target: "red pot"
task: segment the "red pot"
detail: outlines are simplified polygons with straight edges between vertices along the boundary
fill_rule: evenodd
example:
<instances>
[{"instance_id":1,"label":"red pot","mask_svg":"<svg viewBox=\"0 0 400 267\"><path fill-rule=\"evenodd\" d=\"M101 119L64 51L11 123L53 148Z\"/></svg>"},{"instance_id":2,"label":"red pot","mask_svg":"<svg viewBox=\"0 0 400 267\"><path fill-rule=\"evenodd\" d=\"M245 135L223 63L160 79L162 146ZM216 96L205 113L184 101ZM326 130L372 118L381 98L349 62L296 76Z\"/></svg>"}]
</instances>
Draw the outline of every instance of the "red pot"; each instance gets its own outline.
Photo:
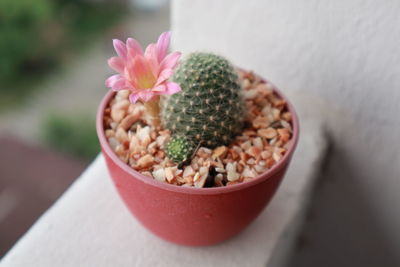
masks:
<instances>
[{"instance_id":1,"label":"red pot","mask_svg":"<svg viewBox=\"0 0 400 267\"><path fill-rule=\"evenodd\" d=\"M298 119L292 105L288 102L288 108L293 116L293 135L288 150L280 161L267 171L258 177L250 181L225 187L211 188L196 188L182 187L161 182L145 176L134 170L118 158L111 148L104 134L103 119L104 109L115 94L110 90L101 102L97 115L97 132L105 160L114 183L119 193L126 205L139 221L152 232L162 238L175 243L194 246L211 245L225 240L240 232L258 216L274 195L286 171L297 144L299 133L299 126ZM276 89L277 94L287 101L287 99Z\"/></svg>"}]
</instances>

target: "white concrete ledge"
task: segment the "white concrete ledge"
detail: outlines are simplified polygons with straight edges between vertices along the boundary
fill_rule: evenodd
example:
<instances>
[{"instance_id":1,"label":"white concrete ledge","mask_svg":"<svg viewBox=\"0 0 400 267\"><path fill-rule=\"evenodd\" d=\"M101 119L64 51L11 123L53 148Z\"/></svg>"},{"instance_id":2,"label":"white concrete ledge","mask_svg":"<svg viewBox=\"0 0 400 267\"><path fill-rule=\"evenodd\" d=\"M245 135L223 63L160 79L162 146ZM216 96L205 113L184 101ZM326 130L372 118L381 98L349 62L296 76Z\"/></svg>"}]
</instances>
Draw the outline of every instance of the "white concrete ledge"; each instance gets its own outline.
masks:
<instances>
[{"instance_id":1,"label":"white concrete ledge","mask_svg":"<svg viewBox=\"0 0 400 267\"><path fill-rule=\"evenodd\" d=\"M264 266L269 263L279 267L287 257L297 232L295 226L299 224L300 216L306 208L306 200L315 180L326 145L320 124L315 121L302 119L301 124L301 136L299 145L287 174L277 193L268 207L253 224L235 238L216 246L197 248L182 247L168 243L154 236L146 230L132 217L119 198L111 182L102 156L100 155L71 187L34 225L18 242L0 262L0 267L37 266L188 266Z\"/></svg>"}]
</instances>

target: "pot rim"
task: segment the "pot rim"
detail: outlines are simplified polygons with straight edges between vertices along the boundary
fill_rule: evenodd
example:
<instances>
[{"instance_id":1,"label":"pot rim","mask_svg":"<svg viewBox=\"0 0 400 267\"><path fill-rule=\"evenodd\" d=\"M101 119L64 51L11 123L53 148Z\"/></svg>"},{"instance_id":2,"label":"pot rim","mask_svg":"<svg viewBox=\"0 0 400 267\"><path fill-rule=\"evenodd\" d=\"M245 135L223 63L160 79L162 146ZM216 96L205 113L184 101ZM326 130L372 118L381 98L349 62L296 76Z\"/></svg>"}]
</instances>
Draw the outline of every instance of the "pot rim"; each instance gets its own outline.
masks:
<instances>
[{"instance_id":1,"label":"pot rim","mask_svg":"<svg viewBox=\"0 0 400 267\"><path fill-rule=\"evenodd\" d=\"M117 93L110 89L103 98L97 111L96 120L96 129L103 153L104 153L119 167L135 179L137 179L146 184L164 190L181 193L201 195L212 195L228 193L244 189L258 184L268 179L281 170L289 163L297 145L299 137L299 120L294 108L285 95L271 83L263 78L262 81L270 83L273 87L274 92L286 101L288 110L292 115L292 127L293 132L288 149L279 162L263 173L249 181L244 182L228 186L220 187L202 188L178 186L158 181L142 174L131 167L120 159L118 157L112 149L105 136L103 120L104 111L111 99Z\"/></svg>"}]
</instances>

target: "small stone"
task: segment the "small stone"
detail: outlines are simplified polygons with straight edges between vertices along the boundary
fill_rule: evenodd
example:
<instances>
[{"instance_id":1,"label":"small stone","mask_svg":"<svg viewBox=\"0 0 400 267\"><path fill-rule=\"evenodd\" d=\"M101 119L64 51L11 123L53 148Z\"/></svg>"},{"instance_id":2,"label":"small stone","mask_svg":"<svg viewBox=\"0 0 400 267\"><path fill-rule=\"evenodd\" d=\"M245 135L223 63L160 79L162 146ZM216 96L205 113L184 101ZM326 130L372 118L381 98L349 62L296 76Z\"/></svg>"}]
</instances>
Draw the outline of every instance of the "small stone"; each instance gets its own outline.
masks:
<instances>
[{"instance_id":1,"label":"small stone","mask_svg":"<svg viewBox=\"0 0 400 267\"><path fill-rule=\"evenodd\" d=\"M129 141L128 135L126 131L122 128L118 128L115 134L115 138L121 143L123 144L124 143Z\"/></svg>"},{"instance_id":2,"label":"small stone","mask_svg":"<svg viewBox=\"0 0 400 267\"><path fill-rule=\"evenodd\" d=\"M229 149L229 154L230 154L232 159L235 160L239 158L239 154L240 153L236 152L237 151L233 149Z\"/></svg>"},{"instance_id":3,"label":"small stone","mask_svg":"<svg viewBox=\"0 0 400 267\"><path fill-rule=\"evenodd\" d=\"M258 164L254 166L255 171L258 173L263 173L266 169L266 167L264 166L260 166L262 165Z\"/></svg>"},{"instance_id":4,"label":"small stone","mask_svg":"<svg viewBox=\"0 0 400 267\"><path fill-rule=\"evenodd\" d=\"M249 88L251 84L249 80L247 79L243 79L241 84L242 88L247 89Z\"/></svg>"},{"instance_id":5,"label":"small stone","mask_svg":"<svg viewBox=\"0 0 400 267\"><path fill-rule=\"evenodd\" d=\"M148 143L149 145L151 141L150 132L150 128L151 127L147 126L137 131L137 136L141 142L142 145L146 147L147 147Z\"/></svg>"},{"instance_id":6,"label":"small stone","mask_svg":"<svg viewBox=\"0 0 400 267\"><path fill-rule=\"evenodd\" d=\"M272 88L265 83L259 83L256 88L257 88L257 89L260 93L261 94L265 97L269 95L272 95L273 91Z\"/></svg>"},{"instance_id":7,"label":"small stone","mask_svg":"<svg viewBox=\"0 0 400 267\"><path fill-rule=\"evenodd\" d=\"M123 119L126 113L130 102L127 100L122 100L113 105L111 109L111 114L110 114L113 121L118 123L119 122Z\"/></svg>"},{"instance_id":8,"label":"small stone","mask_svg":"<svg viewBox=\"0 0 400 267\"><path fill-rule=\"evenodd\" d=\"M266 104L268 105L265 105L261 111L261 113L265 116L266 116L270 115L272 111L271 112L272 108L270 104Z\"/></svg>"},{"instance_id":9,"label":"small stone","mask_svg":"<svg viewBox=\"0 0 400 267\"><path fill-rule=\"evenodd\" d=\"M168 140L168 136L162 135L160 137L159 135L156 139L157 145L161 148L163 148L165 144L166 144Z\"/></svg>"},{"instance_id":10,"label":"small stone","mask_svg":"<svg viewBox=\"0 0 400 267\"><path fill-rule=\"evenodd\" d=\"M105 135L108 139L115 136L115 134L114 130L110 129L106 129L108 130L105 130Z\"/></svg>"},{"instance_id":11,"label":"small stone","mask_svg":"<svg viewBox=\"0 0 400 267\"><path fill-rule=\"evenodd\" d=\"M248 154L244 152L243 152L241 153L240 154L240 158L242 162L243 160L243 163L247 161L249 158Z\"/></svg>"},{"instance_id":12,"label":"small stone","mask_svg":"<svg viewBox=\"0 0 400 267\"><path fill-rule=\"evenodd\" d=\"M134 114L131 114L122 119L121 124L120 122L119 127L125 130L125 131L129 129L135 122L137 122L142 115L142 114L138 112Z\"/></svg>"},{"instance_id":13,"label":"small stone","mask_svg":"<svg viewBox=\"0 0 400 267\"><path fill-rule=\"evenodd\" d=\"M240 173L242 172L244 168L243 166L244 165L240 163L238 164L237 165L237 172Z\"/></svg>"},{"instance_id":14,"label":"small stone","mask_svg":"<svg viewBox=\"0 0 400 267\"><path fill-rule=\"evenodd\" d=\"M254 128L258 129L262 128L266 128L270 125L270 121L267 117L263 116L257 116L253 121L252 123Z\"/></svg>"},{"instance_id":15,"label":"small stone","mask_svg":"<svg viewBox=\"0 0 400 267\"><path fill-rule=\"evenodd\" d=\"M278 135L279 133L280 139L281 141L285 142L289 141L290 137L290 134L288 129L286 128L279 128L281 129L277 129Z\"/></svg>"},{"instance_id":16,"label":"small stone","mask_svg":"<svg viewBox=\"0 0 400 267\"><path fill-rule=\"evenodd\" d=\"M278 139L275 137L269 141L269 144L272 146L276 144L274 143L276 143Z\"/></svg>"},{"instance_id":17,"label":"small stone","mask_svg":"<svg viewBox=\"0 0 400 267\"><path fill-rule=\"evenodd\" d=\"M153 142L148 145L148 149L152 149L156 148L157 144L155 141Z\"/></svg>"},{"instance_id":18,"label":"small stone","mask_svg":"<svg viewBox=\"0 0 400 267\"><path fill-rule=\"evenodd\" d=\"M265 160L266 159L270 158L272 155L273 154L269 151L262 151L261 154L261 158Z\"/></svg>"},{"instance_id":19,"label":"small stone","mask_svg":"<svg viewBox=\"0 0 400 267\"><path fill-rule=\"evenodd\" d=\"M109 138L108 140L111 148L115 151L116 148L119 144L120 146L120 144L117 139L112 137L113 138Z\"/></svg>"},{"instance_id":20,"label":"small stone","mask_svg":"<svg viewBox=\"0 0 400 267\"><path fill-rule=\"evenodd\" d=\"M252 157L257 158L255 159L259 159L260 156L262 151L261 149L255 146L250 147L247 151L246 149L246 153Z\"/></svg>"},{"instance_id":21,"label":"small stone","mask_svg":"<svg viewBox=\"0 0 400 267\"><path fill-rule=\"evenodd\" d=\"M248 167L245 167L242 173L242 176L245 177L255 178L257 175L257 173Z\"/></svg>"},{"instance_id":22,"label":"small stone","mask_svg":"<svg viewBox=\"0 0 400 267\"><path fill-rule=\"evenodd\" d=\"M216 172L221 173L226 173L226 170L223 168L215 168Z\"/></svg>"},{"instance_id":23,"label":"small stone","mask_svg":"<svg viewBox=\"0 0 400 267\"><path fill-rule=\"evenodd\" d=\"M266 129L261 129L257 131L257 133L260 137L264 137L265 138L270 139L274 138L277 134L276 130L274 128L270 127Z\"/></svg>"},{"instance_id":24,"label":"small stone","mask_svg":"<svg viewBox=\"0 0 400 267\"><path fill-rule=\"evenodd\" d=\"M227 176L228 181L232 182L237 180L241 177L240 176L237 172L228 171Z\"/></svg>"},{"instance_id":25,"label":"small stone","mask_svg":"<svg viewBox=\"0 0 400 267\"><path fill-rule=\"evenodd\" d=\"M215 159L221 157L219 158L224 158L226 155L228 150L226 146L220 146L214 149L212 154L212 158Z\"/></svg>"},{"instance_id":26,"label":"small stone","mask_svg":"<svg viewBox=\"0 0 400 267\"><path fill-rule=\"evenodd\" d=\"M222 181L223 179L223 175L221 174L217 174L215 177L215 181L219 181L218 180Z\"/></svg>"},{"instance_id":27,"label":"small stone","mask_svg":"<svg viewBox=\"0 0 400 267\"><path fill-rule=\"evenodd\" d=\"M201 167L204 163L204 159L205 158L201 157L197 160L197 165L198 163Z\"/></svg>"},{"instance_id":28,"label":"small stone","mask_svg":"<svg viewBox=\"0 0 400 267\"><path fill-rule=\"evenodd\" d=\"M170 182L173 180L174 176L174 169L171 167L169 167L165 169L165 176L169 183Z\"/></svg>"},{"instance_id":29,"label":"small stone","mask_svg":"<svg viewBox=\"0 0 400 267\"><path fill-rule=\"evenodd\" d=\"M244 150L246 150L250 148L252 144L251 145L251 141L247 141L241 144L241 148Z\"/></svg>"},{"instance_id":30,"label":"small stone","mask_svg":"<svg viewBox=\"0 0 400 267\"><path fill-rule=\"evenodd\" d=\"M204 187L208 176L208 168L204 167L201 167L199 173L200 176L199 177L195 182L194 180L194 186L198 188L200 188ZM203 168L205 169L202 169Z\"/></svg>"},{"instance_id":31,"label":"small stone","mask_svg":"<svg viewBox=\"0 0 400 267\"><path fill-rule=\"evenodd\" d=\"M249 90L244 91L244 93L243 94L245 99L253 99L257 97L258 91L256 89L253 89Z\"/></svg>"},{"instance_id":32,"label":"small stone","mask_svg":"<svg viewBox=\"0 0 400 267\"><path fill-rule=\"evenodd\" d=\"M259 137L257 137L253 139L252 142L254 146L260 149L263 149L263 143L261 138Z\"/></svg>"},{"instance_id":33,"label":"small stone","mask_svg":"<svg viewBox=\"0 0 400 267\"><path fill-rule=\"evenodd\" d=\"M197 152L197 155L202 158L204 159L209 157L211 155L212 151L209 149L204 147L200 147Z\"/></svg>"},{"instance_id":34,"label":"small stone","mask_svg":"<svg viewBox=\"0 0 400 267\"><path fill-rule=\"evenodd\" d=\"M253 158L249 158L251 159L248 159L246 163L250 165L254 165L255 163L255 159Z\"/></svg>"},{"instance_id":35,"label":"small stone","mask_svg":"<svg viewBox=\"0 0 400 267\"><path fill-rule=\"evenodd\" d=\"M154 170L152 174L154 178L155 179L161 182L165 182L165 172L163 168L161 168L155 171Z\"/></svg>"},{"instance_id":36,"label":"small stone","mask_svg":"<svg viewBox=\"0 0 400 267\"><path fill-rule=\"evenodd\" d=\"M143 149L142 145L141 147L140 141L136 135L132 135L130 140L129 149L132 153L136 154L141 152Z\"/></svg>"},{"instance_id":37,"label":"small stone","mask_svg":"<svg viewBox=\"0 0 400 267\"><path fill-rule=\"evenodd\" d=\"M227 163L225 169L227 170L225 171L231 172L235 172L236 170L236 165L237 163L235 162L233 163Z\"/></svg>"},{"instance_id":38,"label":"small stone","mask_svg":"<svg viewBox=\"0 0 400 267\"><path fill-rule=\"evenodd\" d=\"M186 166L182 175L183 177L192 176L195 174L195 173L191 166L189 165L190 166Z\"/></svg>"},{"instance_id":39,"label":"small stone","mask_svg":"<svg viewBox=\"0 0 400 267\"><path fill-rule=\"evenodd\" d=\"M121 100L128 99L129 93L130 95L130 90L121 90L116 93L116 97L115 97L117 100Z\"/></svg>"},{"instance_id":40,"label":"small stone","mask_svg":"<svg viewBox=\"0 0 400 267\"><path fill-rule=\"evenodd\" d=\"M154 160L152 156L148 154L142 157L138 160L136 168L137 167L139 169L144 169L150 167L154 162Z\"/></svg>"},{"instance_id":41,"label":"small stone","mask_svg":"<svg viewBox=\"0 0 400 267\"><path fill-rule=\"evenodd\" d=\"M272 111L273 120L275 121L280 119L280 110L276 108L273 108Z\"/></svg>"},{"instance_id":42,"label":"small stone","mask_svg":"<svg viewBox=\"0 0 400 267\"><path fill-rule=\"evenodd\" d=\"M272 154L272 158L277 162L281 159L282 156L279 154L275 152Z\"/></svg>"},{"instance_id":43,"label":"small stone","mask_svg":"<svg viewBox=\"0 0 400 267\"><path fill-rule=\"evenodd\" d=\"M281 117L282 117L283 120L288 121L292 121L292 114L289 112L284 112Z\"/></svg>"},{"instance_id":44,"label":"small stone","mask_svg":"<svg viewBox=\"0 0 400 267\"><path fill-rule=\"evenodd\" d=\"M199 180L200 176L201 175L197 172L196 172L194 177L193 178L194 183L195 182Z\"/></svg>"},{"instance_id":45,"label":"small stone","mask_svg":"<svg viewBox=\"0 0 400 267\"><path fill-rule=\"evenodd\" d=\"M117 128L118 124L118 123L114 121L110 123L110 127L115 130Z\"/></svg>"},{"instance_id":46,"label":"small stone","mask_svg":"<svg viewBox=\"0 0 400 267\"><path fill-rule=\"evenodd\" d=\"M288 129L291 134L293 131L291 126L288 122L284 120L280 120L280 122L283 127Z\"/></svg>"},{"instance_id":47,"label":"small stone","mask_svg":"<svg viewBox=\"0 0 400 267\"><path fill-rule=\"evenodd\" d=\"M191 166L194 171L198 171L199 167L200 166L196 163L194 163L192 162Z\"/></svg>"},{"instance_id":48,"label":"small stone","mask_svg":"<svg viewBox=\"0 0 400 267\"><path fill-rule=\"evenodd\" d=\"M148 171L145 171L140 173L151 178L153 178L152 174Z\"/></svg>"}]
</instances>

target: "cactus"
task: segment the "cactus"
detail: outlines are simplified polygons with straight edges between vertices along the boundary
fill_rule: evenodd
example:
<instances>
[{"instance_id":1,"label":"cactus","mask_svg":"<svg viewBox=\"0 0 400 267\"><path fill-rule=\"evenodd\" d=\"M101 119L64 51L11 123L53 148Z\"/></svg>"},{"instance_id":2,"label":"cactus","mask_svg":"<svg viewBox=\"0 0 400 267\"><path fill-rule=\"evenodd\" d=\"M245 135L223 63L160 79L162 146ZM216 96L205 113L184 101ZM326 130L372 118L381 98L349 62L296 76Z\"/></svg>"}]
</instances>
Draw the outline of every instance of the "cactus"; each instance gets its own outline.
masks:
<instances>
[{"instance_id":1,"label":"cactus","mask_svg":"<svg viewBox=\"0 0 400 267\"><path fill-rule=\"evenodd\" d=\"M241 133L244 120L244 103L241 96L241 89L236 71L230 63L222 57L213 54L205 53L192 53L181 63L173 77L173 81L181 85L182 92L171 96L164 101L162 112L162 121L165 127L171 130L173 134L185 137L195 145L201 143L201 145L212 148L222 145L228 144L237 135Z\"/></svg>"},{"instance_id":2,"label":"cactus","mask_svg":"<svg viewBox=\"0 0 400 267\"><path fill-rule=\"evenodd\" d=\"M187 139L183 137L178 136L174 136L168 143L166 147L166 151L168 156L172 161L177 162L182 162L188 159L189 157L193 152L195 147L193 143Z\"/></svg>"}]
</instances>

